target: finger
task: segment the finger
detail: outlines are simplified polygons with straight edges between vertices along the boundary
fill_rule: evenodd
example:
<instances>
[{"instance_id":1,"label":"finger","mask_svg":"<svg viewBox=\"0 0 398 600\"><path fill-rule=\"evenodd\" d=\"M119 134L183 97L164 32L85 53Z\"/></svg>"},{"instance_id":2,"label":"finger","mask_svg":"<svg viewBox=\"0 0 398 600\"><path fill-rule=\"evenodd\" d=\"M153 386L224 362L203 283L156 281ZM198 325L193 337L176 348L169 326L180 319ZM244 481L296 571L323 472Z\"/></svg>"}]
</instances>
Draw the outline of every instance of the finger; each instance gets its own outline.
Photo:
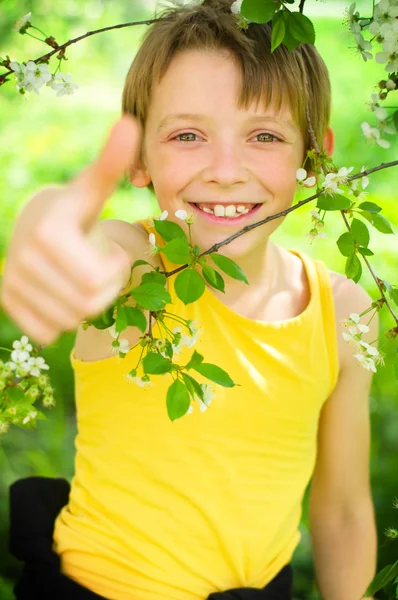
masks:
<instances>
[{"instance_id":1,"label":"finger","mask_svg":"<svg viewBox=\"0 0 398 600\"><path fill-rule=\"evenodd\" d=\"M43 322L40 316L31 308L26 306L24 302L18 299L13 297L12 302L12 310L9 310L6 306L6 301L4 298L4 305L10 317L22 332L35 342L33 345L49 345L57 339L58 335L58 331L54 328Z\"/></svg>"},{"instance_id":2,"label":"finger","mask_svg":"<svg viewBox=\"0 0 398 600\"><path fill-rule=\"evenodd\" d=\"M89 229L94 221L99 215L107 198L112 194L118 181L137 160L140 146L141 130L138 120L126 114L114 124L99 156L94 162L74 179L68 187L68 193L80 199L80 209L81 223L85 230Z\"/></svg>"},{"instance_id":3,"label":"finger","mask_svg":"<svg viewBox=\"0 0 398 600\"><path fill-rule=\"evenodd\" d=\"M65 303L70 311L75 311L77 306L83 307L85 301L85 297L75 282L71 280L67 277L38 251L33 247L31 247L25 261L19 263L19 269L23 280L28 282L37 287L41 287L44 293L54 296L54 298Z\"/></svg>"},{"instance_id":4,"label":"finger","mask_svg":"<svg viewBox=\"0 0 398 600\"><path fill-rule=\"evenodd\" d=\"M106 287L116 279L119 279L128 267L128 258L126 254L115 252L109 256L97 253L86 239L76 230L70 227L63 229L58 237L44 229L38 230L36 237L31 246L37 246L39 252L43 252L48 256L49 262L53 263L84 295L88 293L95 293ZM50 227L52 223L48 222L45 227ZM28 257L24 255L23 260L28 261Z\"/></svg>"},{"instance_id":5,"label":"finger","mask_svg":"<svg viewBox=\"0 0 398 600\"><path fill-rule=\"evenodd\" d=\"M49 329L60 331L64 329L68 330L76 328L81 319L77 312L72 311L38 287L14 274L13 279L8 284L9 290L13 297L17 297L27 308L33 311L40 319L43 324Z\"/></svg>"}]
</instances>

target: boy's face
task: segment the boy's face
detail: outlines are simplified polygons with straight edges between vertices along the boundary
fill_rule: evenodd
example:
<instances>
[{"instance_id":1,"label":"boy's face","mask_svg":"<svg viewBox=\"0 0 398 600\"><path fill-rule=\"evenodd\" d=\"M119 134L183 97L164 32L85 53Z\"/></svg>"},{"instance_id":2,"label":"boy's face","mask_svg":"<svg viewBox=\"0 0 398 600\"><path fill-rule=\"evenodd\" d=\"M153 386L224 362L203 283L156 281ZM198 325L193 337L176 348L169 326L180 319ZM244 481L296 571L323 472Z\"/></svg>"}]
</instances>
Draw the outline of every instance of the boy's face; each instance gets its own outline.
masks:
<instances>
[{"instance_id":1,"label":"boy's face","mask_svg":"<svg viewBox=\"0 0 398 600\"><path fill-rule=\"evenodd\" d=\"M187 228L186 224L175 217L175 210L184 209L195 216L192 231L193 242L199 245L202 251L248 225L290 207L296 191L296 171L302 164L304 156L304 143L302 133L293 121L290 109L284 108L277 114L273 109L252 104L248 111L238 109L236 105L238 95L239 71L228 53L185 51L174 57L161 83L154 89L145 129L144 146L146 161L144 168L148 181L136 179L137 185L146 185L152 180L161 211L168 210L170 219ZM236 258L240 255L263 250L269 236L282 222L284 218L278 218L249 232L222 248L222 253ZM243 221L236 222L231 218L222 223L209 222L204 213L195 210L189 202L229 204L261 203L260 209L246 215ZM165 118L180 113L201 114L200 120L187 117L169 121L163 128L159 127ZM135 184L134 173L130 181Z\"/></svg>"}]
</instances>

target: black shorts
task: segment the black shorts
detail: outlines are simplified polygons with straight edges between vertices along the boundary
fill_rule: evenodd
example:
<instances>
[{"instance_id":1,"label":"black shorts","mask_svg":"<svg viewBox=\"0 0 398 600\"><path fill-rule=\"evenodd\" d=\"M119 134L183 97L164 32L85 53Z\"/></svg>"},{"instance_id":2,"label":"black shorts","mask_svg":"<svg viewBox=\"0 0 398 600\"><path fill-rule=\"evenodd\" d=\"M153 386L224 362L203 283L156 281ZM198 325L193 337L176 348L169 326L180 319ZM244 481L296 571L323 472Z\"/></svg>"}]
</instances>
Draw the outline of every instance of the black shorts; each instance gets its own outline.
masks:
<instances>
[{"instance_id":1,"label":"black shorts","mask_svg":"<svg viewBox=\"0 0 398 600\"><path fill-rule=\"evenodd\" d=\"M52 549L55 519L64 505L68 504L70 485L65 479L55 479L40 477L31 477L15 482L10 489L10 552L24 563L22 576L14 588L16 600L107 600L60 572L60 558ZM207 600L291 600L293 574L292 567L288 563L265 588L236 588L221 592L210 593Z\"/></svg>"}]
</instances>

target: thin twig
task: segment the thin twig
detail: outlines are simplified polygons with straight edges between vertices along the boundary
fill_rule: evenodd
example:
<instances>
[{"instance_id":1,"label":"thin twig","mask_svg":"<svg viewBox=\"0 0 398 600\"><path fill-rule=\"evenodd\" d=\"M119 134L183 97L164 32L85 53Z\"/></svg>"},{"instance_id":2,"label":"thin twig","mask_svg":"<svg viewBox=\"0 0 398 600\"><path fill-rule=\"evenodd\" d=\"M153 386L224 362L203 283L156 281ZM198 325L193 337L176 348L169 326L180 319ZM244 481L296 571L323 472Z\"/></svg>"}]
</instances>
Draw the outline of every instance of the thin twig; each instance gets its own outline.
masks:
<instances>
[{"instance_id":1,"label":"thin twig","mask_svg":"<svg viewBox=\"0 0 398 600\"><path fill-rule=\"evenodd\" d=\"M304 9L305 1L307 0L300 0L299 11L302 15Z\"/></svg>"},{"instance_id":2,"label":"thin twig","mask_svg":"<svg viewBox=\"0 0 398 600\"><path fill-rule=\"evenodd\" d=\"M165 20L166 16L165 18L150 19L144 21L132 22L111 26L96 30L88 32L85 34L76 38L72 39L65 43L61 45L57 45L55 49L54 49L45 55L31 61L36 64L40 62L48 61L54 54L62 50L64 51L67 47L84 39L93 35L112 30L117 29L139 25L149 25L158 21ZM14 71L11 69L1 74L0 75L0 85L5 84L5 79L8 74L14 74Z\"/></svg>"},{"instance_id":3,"label":"thin twig","mask_svg":"<svg viewBox=\"0 0 398 600\"><path fill-rule=\"evenodd\" d=\"M199 255L201 257L218 251L221 247L230 243L242 235L277 218L283 217L305 205L325 193L323 189L308 198L301 201L293 206L250 225L245 226L243 229L235 233L224 240L211 246L210 248ZM385 296L378 278L370 266L369 262L366 257L362 256L364 259L388 308L398 326L398 318L394 313ZM389 163L385 163L377 167L356 174L351 177L347 178L347 182L360 178L370 173L390 167L398 165L398 160ZM187 263L171 271L159 271L167 277L174 275L188 267ZM344 219L349 232L350 228L348 222L345 216L345 211L340 211Z\"/></svg>"}]
</instances>

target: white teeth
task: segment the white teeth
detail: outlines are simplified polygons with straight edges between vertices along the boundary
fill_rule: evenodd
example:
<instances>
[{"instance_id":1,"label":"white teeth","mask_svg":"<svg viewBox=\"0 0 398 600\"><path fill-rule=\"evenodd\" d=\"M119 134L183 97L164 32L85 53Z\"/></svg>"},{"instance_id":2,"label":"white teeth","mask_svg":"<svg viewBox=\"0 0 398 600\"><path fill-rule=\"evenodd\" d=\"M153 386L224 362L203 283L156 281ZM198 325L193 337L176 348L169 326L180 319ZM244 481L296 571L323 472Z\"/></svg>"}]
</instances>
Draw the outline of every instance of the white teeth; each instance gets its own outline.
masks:
<instances>
[{"instance_id":1,"label":"white teeth","mask_svg":"<svg viewBox=\"0 0 398 600\"><path fill-rule=\"evenodd\" d=\"M226 216L225 215L225 209L223 205L215 205L213 211L214 209L214 212L215 216L222 217Z\"/></svg>"},{"instance_id":2,"label":"white teeth","mask_svg":"<svg viewBox=\"0 0 398 600\"><path fill-rule=\"evenodd\" d=\"M221 205L215 205L213 209L203 206L202 206L201 210L206 213L210 214L214 214L216 216L220 217L237 218L242 215L250 212L250 209L242 205L237 206L233 205L227 205L229 206Z\"/></svg>"},{"instance_id":3,"label":"white teeth","mask_svg":"<svg viewBox=\"0 0 398 600\"><path fill-rule=\"evenodd\" d=\"M234 205L229 205L225 207L225 216L230 217L231 217L235 216L236 212L236 209Z\"/></svg>"}]
</instances>

